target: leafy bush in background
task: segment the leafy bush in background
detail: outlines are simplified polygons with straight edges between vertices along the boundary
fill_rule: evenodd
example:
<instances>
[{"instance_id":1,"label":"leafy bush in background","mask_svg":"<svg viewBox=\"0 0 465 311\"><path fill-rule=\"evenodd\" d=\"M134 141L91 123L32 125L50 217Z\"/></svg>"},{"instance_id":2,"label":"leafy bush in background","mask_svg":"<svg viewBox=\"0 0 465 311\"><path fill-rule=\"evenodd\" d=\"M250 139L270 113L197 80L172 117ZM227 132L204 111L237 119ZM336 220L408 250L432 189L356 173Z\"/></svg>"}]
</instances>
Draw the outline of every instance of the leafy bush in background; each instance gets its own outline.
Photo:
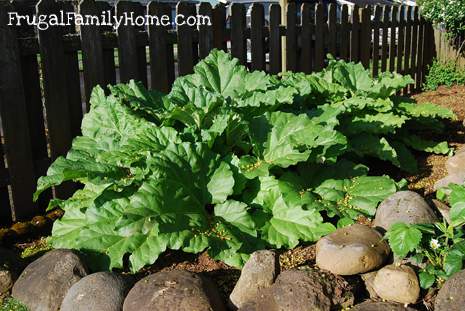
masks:
<instances>
[{"instance_id":1,"label":"leafy bush in background","mask_svg":"<svg viewBox=\"0 0 465 311\"><path fill-rule=\"evenodd\" d=\"M423 130L440 129L440 120L454 117L451 111L429 104L421 105L393 94L411 82L410 78L387 73L373 81L360 64L331 61L329 67L321 73L310 75L287 73L281 77L248 70L222 51L214 51L196 66L194 74L178 78L169 95L147 90L136 82L111 86L109 97L99 86L94 89L91 100L91 109L82 121L82 136L76 138L67 156L58 158L39 181L35 199L46 189L68 180L80 181L85 186L67 200L52 200L50 208L59 206L65 210L63 218L54 224L51 241L54 247L73 248L102 255L92 262L108 268L129 267L133 272L154 261L167 249L178 249L195 253L207 250L212 257L240 267L254 250L268 247L293 248L301 241L314 241L338 227L352 223L361 215L373 216L379 202L402 187L387 176L368 176L368 167L360 163L370 156L389 161L403 169L412 169L417 164L409 148L433 152L447 152L449 148L445 142L433 142L419 138Z\"/></svg>"},{"instance_id":2,"label":"leafy bush in background","mask_svg":"<svg viewBox=\"0 0 465 311\"><path fill-rule=\"evenodd\" d=\"M420 11L423 16L434 23L444 25L446 31L454 37L461 34L465 31L465 0L418 0L418 4L420 7Z\"/></svg>"},{"instance_id":3,"label":"leafy bush in background","mask_svg":"<svg viewBox=\"0 0 465 311\"><path fill-rule=\"evenodd\" d=\"M454 85L461 84L465 84L465 71L457 69L454 63L451 62L447 63L443 63L435 59L428 69L428 73L425 80L425 84L423 85L423 89L427 91L436 90L439 86L444 85L450 87Z\"/></svg>"}]
</instances>

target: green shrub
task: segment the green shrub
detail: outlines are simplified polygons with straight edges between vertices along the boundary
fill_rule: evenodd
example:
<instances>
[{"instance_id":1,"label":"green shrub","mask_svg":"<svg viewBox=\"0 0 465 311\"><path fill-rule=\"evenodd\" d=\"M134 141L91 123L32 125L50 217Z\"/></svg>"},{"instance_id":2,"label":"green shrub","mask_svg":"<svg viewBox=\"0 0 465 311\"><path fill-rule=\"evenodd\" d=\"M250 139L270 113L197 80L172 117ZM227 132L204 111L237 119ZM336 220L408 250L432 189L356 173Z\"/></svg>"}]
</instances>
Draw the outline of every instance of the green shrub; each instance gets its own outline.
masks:
<instances>
[{"instance_id":1,"label":"green shrub","mask_svg":"<svg viewBox=\"0 0 465 311\"><path fill-rule=\"evenodd\" d=\"M448 153L448 143L422 139L422 132L441 129L442 119L455 118L450 110L430 104L419 105L410 99L396 96L397 92L413 81L410 77L386 73L375 79L359 64L332 60L323 72L310 75L292 73L276 76L257 71L251 72L228 54L215 50L195 67L193 74L177 78L168 95L147 90L138 82L110 86L110 96L97 86L91 95L91 108L82 121L82 136L76 138L67 156L58 158L50 167L45 177L40 178L35 198L44 190L71 179L85 185L69 199L52 201L49 207L60 206L66 212L62 218L54 223L51 242L53 247L78 249L98 256L90 263L105 268L128 268L134 271L154 262L167 248L196 253L207 250L212 258L240 267L252 251L263 248L292 248L302 241L315 241L339 226L350 224L361 215L372 217L379 202L399 189L404 183L397 183L387 176L368 176L368 157L387 161L404 170L413 170L417 166L412 150L440 153Z\"/></svg>"},{"instance_id":2,"label":"green shrub","mask_svg":"<svg viewBox=\"0 0 465 311\"><path fill-rule=\"evenodd\" d=\"M418 4L420 7L420 11L423 16L428 20L432 21L433 23L443 25L449 34L454 37L461 34L465 31L465 0L418 0Z\"/></svg>"},{"instance_id":3,"label":"green shrub","mask_svg":"<svg viewBox=\"0 0 465 311\"><path fill-rule=\"evenodd\" d=\"M435 61L429 66L428 71L423 88L425 90L436 90L439 86L444 85L450 87L454 85L461 84L465 84L465 71L457 69L453 62L443 63L437 60L433 60Z\"/></svg>"}]
</instances>

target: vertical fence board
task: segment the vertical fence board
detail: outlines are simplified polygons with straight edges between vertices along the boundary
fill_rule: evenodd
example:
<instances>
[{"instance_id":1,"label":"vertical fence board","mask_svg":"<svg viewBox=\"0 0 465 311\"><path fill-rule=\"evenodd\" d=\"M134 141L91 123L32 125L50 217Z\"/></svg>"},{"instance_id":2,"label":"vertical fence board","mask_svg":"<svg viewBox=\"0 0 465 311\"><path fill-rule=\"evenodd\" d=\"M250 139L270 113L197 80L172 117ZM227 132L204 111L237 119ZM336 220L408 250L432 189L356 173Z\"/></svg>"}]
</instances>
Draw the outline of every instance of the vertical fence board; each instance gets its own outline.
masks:
<instances>
[{"instance_id":1,"label":"vertical fence board","mask_svg":"<svg viewBox=\"0 0 465 311\"><path fill-rule=\"evenodd\" d=\"M416 78L415 85L416 89L420 89L422 85L423 77L422 69L423 67L423 63L424 43L424 39L425 21L423 17L420 17L418 31L418 46L417 59Z\"/></svg>"},{"instance_id":2,"label":"vertical fence board","mask_svg":"<svg viewBox=\"0 0 465 311\"><path fill-rule=\"evenodd\" d=\"M262 4L258 3L254 3L252 6L251 19L251 70L265 70L266 68L265 50L264 25L264 8Z\"/></svg>"},{"instance_id":3,"label":"vertical fence board","mask_svg":"<svg viewBox=\"0 0 465 311\"><path fill-rule=\"evenodd\" d=\"M206 23L199 25L199 54L200 58L205 58L210 52L213 48L213 29L211 24ZM199 15L208 16L212 21L212 9L211 4L206 2L202 2L199 7ZM244 17L245 19L245 14Z\"/></svg>"},{"instance_id":4,"label":"vertical fence board","mask_svg":"<svg viewBox=\"0 0 465 311\"><path fill-rule=\"evenodd\" d=\"M138 56L136 34L137 36L137 30L135 26L129 24L125 25L123 24L119 26L117 31L118 35L119 70L121 82L127 82L132 79L140 80ZM116 11L118 17L120 18L127 14L132 14L134 7L134 3L127 1L118 1Z\"/></svg>"},{"instance_id":5,"label":"vertical fence board","mask_svg":"<svg viewBox=\"0 0 465 311\"><path fill-rule=\"evenodd\" d=\"M390 39L389 60L389 70L390 72L394 72L395 68L395 63L397 51L396 49L397 45L396 46L397 30L398 23L397 20L397 6L391 6L390 19L391 23L390 34Z\"/></svg>"},{"instance_id":6,"label":"vertical fence board","mask_svg":"<svg viewBox=\"0 0 465 311\"><path fill-rule=\"evenodd\" d=\"M353 61L358 62L360 59L359 49L360 45L360 21L359 10L360 10L358 5L354 5L352 15L352 24L351 39L350 56L350 60Z\"/></svg>"},{"instance_id":7,"label":"vertical fence board","mask_svg":"<svg viewBox=\"0 0 465 311\"><path fill-rule=\"evenodd\" d=\"M147 78L148 74L147 73L147 49L145 45L137 47L137 52L138 74L139 72L138 78L143 84L146 88L148 84ZM146 13L146 8L142 4L138 2L134 2L133 7L134 13L135 18L139 17L143 17ZM136 26L136 38L138 32L146 30L144 26Z\"/></svg>"},{"instance_id":8,"label":"vertical fence board","mask_svg":"<svg viewBox=\"0 0 465 311\"><path fill-rule=\"evenodd\" d=\"M275 74L281 72L282 60L281 33L280 35L281 11L280 6L276 4L272 4L270 8L270 21L269 34L270 32L269 41L269 57L270 67L269 69L270 73Z\"/></svg>"},{"instance_id":9,"label":"vertical fence board","mask_svg":"<svg viewBox=\"0 0 465 311\"><path fill-rule=\"evenodd\" d=\"M301 33L300 38L301 44L300 61L300 65L299 70L306 73L311 73L313 69L313 65L314 55L312 45L313 37L312 39L314 26L312 22L311 13L315 5L308 3L304 3L301 7Z\"/></svg>"},{"instance_id":10,"label":"vertical fence board","mask_svg":"<svg viewBox=\"0 0 465 311\"><path fill-rule=\"evenodd\" d=\"M418 37L418 8L414 6L413 10L412 25L413 23L412 30L412 44L411 55L410 66L410 70L409 74L411 75L414 80L416 80L417 55ZM412 84L411 89L416 89L414 84L413 86Z\"/></svg>"},{"instance_id":11,"label":"vertical fence board","mask_svg":"<svg viewBox=\"0 0 465 311\"><path fill-rule=\"evenodd\" d=\"M375 8L375 14L373 24L373 47L372 60L373 66L372 73L374 77L377 77L379 73L380 53L380 31L382 12L382 7L378 5Z\"/></svg>"},{"instance_id":12,"label":"vertical fence board","mask_svg":"<svg viewBox=\"0 0 465 311\"><path fill-rule=\"evenodd\" d=\"M226 29L226 8L222 3L217 4L213 10L213 17L212 19L213 27L214 47L226 51L227 49L227 40L225 31Z\"/></svg>"},{"instance_id":13,"label":"vertical fence board","mask_svg":"<svg viewBox=\"0 0 465 311\"><path fill-rule=\"evenodd\" d=\"M320 71L324 68L325 52L325 36L327 24L325 21L325 9L322 3L317 3L315 11L315 27L314 31L315 35L315 54L314 71Z\"/></svg>"},{"instance_id":14,"label":"vertical fence board","mask_svg":"<svg viewBox=\"0 0 465 311\"><path fill-rule=\"evenodd\" d=\"M177 46L178 50L178 62L179 76L190 74L193 72L193 67L195 63L194 46L193 35L193 31L192 27L185 24L177 24L177 34L178 42ZM191 3L183 2L179 2L177 5L177 14L181 14L186 17L191 15L194 7Z\"/></svg>"},{"instance_id":15,"label":"vertical fence board","mask_svg":"<svg viewBox=\"0 0 465 311\"><path fill-rule=\"evenodd\" d=\"M81 134L81 123L83 115L80 79L79 59L77 51L69 51L65 53L66 68L62 68L66 71L69 107L71 136L73 138ZM60 2L63 12L75 12L74 5L70 2ZM65 33L70 34L75 34L76 30L74 25L71 25L64 28Z\"/></svg>"},{"instance_id":16,"label":"vertical fence board","mask_svg":"<svg viewBox=\"0 0 465 311\"><path fill-rule=\"evenodd\" d=\"M381 49L381 72L385 72L387 70L387 66L389 50L388 36L389 28L389 7L385 5L384 4L382 11L383 16L382 17L382 28Z\"/></svg>"},{"instance_id":17,"label":"vertical fence board","mask_svg":"<svg viewBox=\"0 0 465 311\"><path fill-rule=\"evenodd\" d=\"M364 67L368 69L370 65L371 45L372 34L370 22L370 14L371 16L370 8L365 7L361 11L360 37L360 43L359 50L360 60Z\"/></svg>"},{"instance_id":18,"label":"vertical fence board","mask_svg":"<svg viewBox=\"0 0 465 311\"><path fill-rule=\"evenodd\" d=\"M98 26L90 25L82 25L80 31L82 53L85 89L86 101L89 102L91 90L97 85L101 85L104 86L105 82L104 75L103 48L102 49L101 35ZM79 9L80 15L93 15L97 16L99 12L94 0L85 0L80 3Z\"/></svg>"},{"instance_id":19,"label":"vertical fence board","mask_svg":"<svg viewBox=\"0 0 465 311\"><path fill-rule=\"evenodd\" d=\"M231 52L232 56L238 58L241 64L246 65L247 61L247 50L246 33L245 33L247 25L246 24L246 10L244 5L239 3L233 3L231 9L232 13L231 20Z\"/></svg>"},{"instance_id":20,"label":"vertical fence board","mask_svg":"<svg viewBox=\"0 0 465 311\"><path fill-rule=\"evenodd\" d=\"M116 84L116 76L115 53L115 48L103 48L103 59L104 73L103 71L104 79L104 85L112 84ZM106 2L101 1L97 1L96 4L98 12L107 14L109 13L111 19L115 14L115 8L113 8ZM101 26L99 29L101 33L108 31L112 31L112 26Z\"/></svg>"},{"instance_id":21,"label":"vertical fence board","mask_svg":"<svg viewBox=\"0 0 465 311\"><path fill-rule=\"evenodd\" d=\"M292 71L294 72L298 70L298 64L297 66L298 56L298 51L297 47L298 43L297 32L297 10L296 5L293 1L287 5L287 13L286 46L286 61L287 71Z\"/></svg>"},{"instance_id":22,"label":"vertical fence board","mask_svg":"<svg viewBox=\"0 0 465 311\"><path fill-rule=\"evenodd\" d=\"M150 60L151 88L167 93L170 91L172 82L174 81L174 56L173 45L168 42L168 33L167 31L169 26L158 27L155 25L149 25L149 38ZM161 19L164 16L170 16L171 10L168 4L151 1L148 6L148 14L152 16L156 16Z\"/></svg>"},{"instance_id":23,"label":"vertical fence board","mask_svg":"<svg viewBox=\"0 0 465 311\"><path fill-rule=\"evenodd\" d=\"M350 44L350 36L348 7L345 3L342 7L341 20L340 29L339 34L341 38L340 40L341 44L340 51L340 57L345 60L351 59L350 58L350 52L349 48Z\"/></svg>"},{"instance_id":24,"label":"vertical fence board","mask_svg":"<svg viewBox=\"0 0 465 311\"><path fill-rule=\"evenodd\" d=\"M327 23L328 30L327 35L328 33L328 51L332 56L336 56L337 50L337 5L332 3L330 3L328 7L328 25Z\"/></svg>"},{"instance_id":25,"label":"vertical fence board","mask_svg":"<svg viewBox=\"0 0 465 311\"><path fill-rule=\"evenodd\" d=\"M22 79L21 74L21 67L19 49L15 33L7 24L8 17L9 6L5 1L0 4L0 49L3 53L0 53L0 86L0 116L2 120L2 130L4 137L6 161L10 175L11 196L13 200L13 208L12 217L14 221L32 216L35 212L32 200L32 195L35 187L34 182L34 167L31 150L26 104Z\"/></svg>"},{"instance_id":26,"label":"vertical fence board","mask_svg":"<svg viewBox=\"0 0 465 311\"><path fill-rule=\"evenodd\" d=\"M398 29L397 51L396 68L397 73L402 73L403 69L403 62L405 39L405 18L404 20L405 12L405 6L401 5L398 11L397 20L399 26Z\"/></svg>"},{"instance_id":27,"label":"vertical fence board","mask_svg":"<svg viewBox=\"0 0 465 311\"><path fill-rule=\"evenodd\" d=\"M403 64L404 68L402 73L405 74L410 74L410 65L412 46L412 21L411 19L413 11L411 6L407 6L406 10L405 23L405 40ZM408 85L404 90L404 94L408 94L408 87L409 89Z\"/></svg>"},{"instance_id":28,"label":"vertical fence board","mask_svg":"<svg viewBox=\"0 0 465 311\"><path fill-rule=\"evenodd\" d=\"M0 156L2 160L0 163L0 172L1 176L2 186L0 186L0 226L6 226L10 225L13 220L12 212L13 208L10 204L9 192L7 184L9 183L9 171L5 168L3 147L3 142L0 146ZM0 100L0 106L1 104L1 98Z\"/></svg>"}]
</instances>

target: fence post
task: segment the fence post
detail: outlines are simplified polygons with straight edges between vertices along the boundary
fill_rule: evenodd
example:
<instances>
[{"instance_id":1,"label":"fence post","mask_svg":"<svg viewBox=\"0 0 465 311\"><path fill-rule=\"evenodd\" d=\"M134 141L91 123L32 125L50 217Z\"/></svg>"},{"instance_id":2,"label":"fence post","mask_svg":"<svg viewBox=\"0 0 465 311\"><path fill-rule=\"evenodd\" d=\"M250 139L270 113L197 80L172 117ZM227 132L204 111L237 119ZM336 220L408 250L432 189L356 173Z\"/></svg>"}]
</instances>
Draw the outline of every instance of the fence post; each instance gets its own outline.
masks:
<instances>
[{"instance_id":1,"label":"fence post","mask_svg":"<svg viewBox=\"0 0 465 311\"><path fill-rule=\"evenodd\" d=\"M0 2L0 52L0 86L0 113L2 121L4 139L5 153L10 177L12 204L12 217L14 221L27 218L34 214L34 205L32 202L32 195L35 187L34 182L34 167L31 149L25 95L23 84L19 50L17 39L13 29L8 25L8 12L10 8L8 2Z\"/></svg>"}]
</instances>

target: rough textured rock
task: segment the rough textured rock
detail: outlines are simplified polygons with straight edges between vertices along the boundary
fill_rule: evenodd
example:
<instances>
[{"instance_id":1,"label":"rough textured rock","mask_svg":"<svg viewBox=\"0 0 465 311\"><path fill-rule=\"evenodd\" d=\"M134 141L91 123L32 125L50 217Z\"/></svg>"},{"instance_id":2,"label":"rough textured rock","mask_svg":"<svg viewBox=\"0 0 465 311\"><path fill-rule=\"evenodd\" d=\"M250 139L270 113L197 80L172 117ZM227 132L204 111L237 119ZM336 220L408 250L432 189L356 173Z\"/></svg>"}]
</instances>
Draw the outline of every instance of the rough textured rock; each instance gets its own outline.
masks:
<instances>
[{"instance_id":1,"label":"rough textured rock","mask_svg":"<svg viewBox=\"0 0 465 311\"><path fill-rule=\"evenodd\" d=\"M350 226L339 229L327 236L322 238L317 242L316 249L316 263L319 267L340 275L352 275L370 271L382 265L390 252L389 246L380 233L373 229L367 226L359 224L355 224Z\"/></svg>"},{"instance_id":2,"label":"rough textured rock","mask_svg":"<svg viewBox=\"0 0 465 311\"><path fill-rule=\"evenodd\" d=\"M123 311L189 311L193 310L200 311L208 311L212 310L219 311L226 310L217 290L217 286L206 278L197 274L191 272L178 270L156 273L148 276L136 283L127 296L124 302Z\"/></svg>"},{"instance_id":3,"label":"rough textured rock","mask_svg":"<svg viewBox=\"0 0 465 311\"><path fill-rule=\"evenodd\" d=\"M72 286L67 293L61 305L60 311L119 311L123 309L124 300L132 284L131 280L115 273L107 272L100 272L86 276Z\"/></svg>"},{"instance_id":4,"label":"rough textured rock","mask_svg":"<svg viewBox=\"0 0 465 311\"><path fill-rule=\"evenodd\" d=\"M388 265L378 271L373 281L373 289L379 297L385 300L406 304L413 304L419 299L420 288L417 276L412 268L406 266Z\"/></svg>"},{"instance_id":5,"label":"rough textured rock","mask_svg":"<svg viewBox=\"0 0 465 311\"><path fill-rule=\"evenodd\" d=\"M463 184L465 181L465 171L457 171L459 172L452 173L436 181L433 187L435 191L439 190L440 188L447 187L450 183L457 184Z\"/></svg>"},{"instance_id":6,"label":"rough textured rock","mask_svg":"<svg viewBox=\"0 0 465 311\"><path fill-rule=\"evenodd\" d=\"M404 305L395 303L383 302L364 302L366 303L359 304L350 309L352 311L414 311L416 310L409 307L405 307Z\"/></svg>"},{"instance_id":7,"label":"rough textured rock","mask_svg":"<svg viewBox=\"0 0 465 311\"><path fill-rule=\"evenodd\" d=\"M59 309L66 293L71 286L87 275L87 269L77 254L70 250L58 249L47 253L27 266L14 285L12 291L12 296L23 303L32 311L55 311Z\"/></svg>"},{"instance_id":8,"label":"rough textured rock","mask_svg":"<svg viewBox=\"0 0 465 311\"><path fill-rule=\"evenodd\" d=\"M447 280L439 291L437 296L435 300L435 311L463 311L465 308L465 270L462 270L453 275L450 279Z\"/></svg>"},{"instance_id":9,"label":"rough textured rock","mask_svg":"<svg viewBox=\"0 0 465 311\"><path fill-rule=\"evenodd\" d=\"M327 272L307 267L303 269L288 270L281 273L272 286L260 292L255 303L248 303L239 310L246 311L260 311L264 310L271 311L277 310L282 311L305 311L309 310L316 311L327 311L350 307L354 301L354 297L351 288L344 279Z\"/></svg>"},{"instance_id":10,"label":"rough textured rock","mask_svg":"<svg viewBox=\"0 0 465 311\"><path fill-rule=\"evenodd\" d=\"M449 174L453 174L461 171L465 171L465 153L463 152L456 152L456 154L448 159L445 164L446 169Z\"/></svg>"},{"instance_id":11,"label":"rough textured rock","mask_svg":"<svg viewBox=\"0 0 465 311\"><path fill-rule=\"evenodd\" d=\"M450 224L450 207L442 202L438 200L434 199L432 199L432 201L437 210L441 213L442 217Z\"/></svg>"},{"instance_id":12,"label":"rough textured rock","mask_svg":"<svg viewBox=\"0 0 465 311\"><path fill-rule=\"evenodd\" d=\"M242 269L241 275L230 296L231 303L237 308L239 308L246 303L255 298L259 290L269 287L272 285L276 277L279 273L279 259L277 255L274 251L266 250L258 251L253 253Z\"/></svg>"},{"instance_id":13,"label":"rough textured rock","mask_svg":"<svg viewBox=\"0 0 465 311\"><path fill-rule=\"evenodd\" d=\"M422 223L431 223L437 220L437 218L432 210L424 199L418 194L412 191L399 191L385 199L378 207L374 221L372 226L388 230L393 223L401 222L409 224Z\"/></svg>"}]
</instances>

